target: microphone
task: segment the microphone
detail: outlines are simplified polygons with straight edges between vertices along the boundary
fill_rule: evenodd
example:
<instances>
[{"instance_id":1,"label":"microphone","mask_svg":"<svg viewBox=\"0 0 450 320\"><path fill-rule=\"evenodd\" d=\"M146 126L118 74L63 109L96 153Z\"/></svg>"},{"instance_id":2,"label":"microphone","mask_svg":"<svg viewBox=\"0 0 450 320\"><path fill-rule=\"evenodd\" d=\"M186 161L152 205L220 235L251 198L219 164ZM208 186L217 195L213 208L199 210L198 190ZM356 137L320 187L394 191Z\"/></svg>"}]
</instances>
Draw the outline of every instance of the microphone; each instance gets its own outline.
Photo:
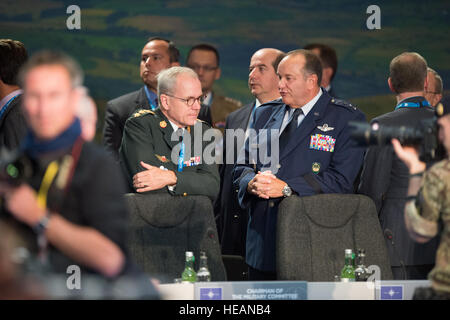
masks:
<instances>
[{"instance_id":1,"label":"microphone","mask_svg":"<svg viewBox=\"0 0 450 320\"><path fill-rule=\"evenodd\" d=\"M402 268L403 274L403 279L406 280L407 280L407 275L406 268L403 261L400 257L396 248L393 238L393 232L388 228L387 227L384 231L384 235L386 239L390 241L392 245L394 253L396 257L399 261Z\"/></svg>"}]
</instances>

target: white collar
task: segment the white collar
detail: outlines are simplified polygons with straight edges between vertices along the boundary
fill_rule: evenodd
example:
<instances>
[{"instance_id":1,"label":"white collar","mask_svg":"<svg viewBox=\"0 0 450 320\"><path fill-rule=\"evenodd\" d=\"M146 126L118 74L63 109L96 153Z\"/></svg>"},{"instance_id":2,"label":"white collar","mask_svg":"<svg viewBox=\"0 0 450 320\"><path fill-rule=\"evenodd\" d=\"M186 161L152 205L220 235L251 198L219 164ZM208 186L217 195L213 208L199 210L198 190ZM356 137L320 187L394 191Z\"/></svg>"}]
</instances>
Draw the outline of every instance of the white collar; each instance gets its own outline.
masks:
<instances>
[{"instance_id":1,"label":"white collar","mask_svg":"<svg viewBox=\"0 0 450 320\"><path fill-rule=\"evenodd\" d=\"M311 100L303 106L301 108L304 115L306 117L308 113L309 113L321 96L322 94L322 89L319 89L319 91L317 95Z\"/></svg>"},{"instance_id":2,"label":"white collar","mask_svg":"<svg viewBox=\"0 0 450 320\"><path fill-rule=\"evenodd\" d=\"M205 98L203 102L204 105L210 106L212 103L213 94L212 91L209 91L205 96Z\"/></svg>"},{"instance_id":3,"label":"white collar","mask_svg":"<svg viewBox=\"0 0 450 320\"><path fill-rule=\"evenodd\" d=\"M170 119L169 121L169 122L171 125L175 133L179 128L175 123L173 123ZM185 128L180 128L183 130L183 134L185 129Z\"/></svg>"}]
</instances>

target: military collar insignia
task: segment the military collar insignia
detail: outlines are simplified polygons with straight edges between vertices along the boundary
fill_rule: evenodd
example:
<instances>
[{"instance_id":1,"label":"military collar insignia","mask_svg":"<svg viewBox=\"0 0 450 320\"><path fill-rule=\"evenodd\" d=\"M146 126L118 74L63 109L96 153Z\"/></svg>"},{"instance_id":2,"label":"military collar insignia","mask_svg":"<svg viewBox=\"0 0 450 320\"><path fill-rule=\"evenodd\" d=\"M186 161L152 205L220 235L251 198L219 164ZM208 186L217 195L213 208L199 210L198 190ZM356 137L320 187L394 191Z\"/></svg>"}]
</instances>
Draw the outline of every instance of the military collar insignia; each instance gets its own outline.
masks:
<instances>
[{"instance_id":1,"label":"military collar insignia","mask_svg":"<svg viewBox=\"0 0 450 320\"><path fill-rule=\"evenodd\" d=\"M167 126L167 122L164 120L159 123L161 128L166 128Z\"/></svg>"},{"instance_id":2,"label":"military collar insignia","mask_svg":"<svg viewBox=\"0 0 450 320\"><path fill-rule=\"evenodd\" d=\"M324 132L326 132L334 130L334 127L329 127L328 124L324 123L326 124L323 124L323 126L318 126L317 128Z\"/></svg>"},{"instance_id":3,"label":"military collar insignia","mask_svg":"<svg viewBox=\"0 0 450 320\"><path fill-rule=\"evenodd\" d=\"M146 114L152 114L154 115L155 113L153 111L145 109L141 109L137 111L131 116L134 118L139 117Z\"/></svg>"},{"instance_id":4,"label":"military collar insignia","mask_svg":"<svg viewBox=\"0 0 450 320\"><path fill-rule=\"evenodd\" d=\"M169 162L169 160L164 156L162 156L155 154L156 158L160 161L164 163Z\"/></svg>"},{"instance_id":5,"label":"military collar insignia","mask_svg":"<svg viewBox=\"0 0 450 320\"><path fill-rule=\"evenodd\" d=\"M315 161L312 165L312 172L316 174L319 173L321 167L320 163L316 162Z\"/></svg>"}]
</instances>

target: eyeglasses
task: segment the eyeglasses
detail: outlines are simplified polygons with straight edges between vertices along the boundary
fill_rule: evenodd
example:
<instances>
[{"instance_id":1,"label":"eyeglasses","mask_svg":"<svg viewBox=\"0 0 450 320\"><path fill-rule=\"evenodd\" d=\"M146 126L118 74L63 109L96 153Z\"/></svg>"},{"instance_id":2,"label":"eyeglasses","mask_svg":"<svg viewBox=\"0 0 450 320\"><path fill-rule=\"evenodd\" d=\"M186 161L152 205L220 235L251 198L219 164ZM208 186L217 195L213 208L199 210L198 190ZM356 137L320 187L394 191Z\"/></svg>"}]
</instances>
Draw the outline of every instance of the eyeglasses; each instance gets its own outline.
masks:
<instances>
[{"instance_id":1,"label":"eyeglasses","mask_svg":"<svg viewBox=\"0 0 450 320\"><path fill-rule=\"evenodd\" d=\"M203 69L206 72L211 72L219 68L217 67L219 66L211 66L205 65L207 66L195 65L188 65L188 67L192 69L197 72L198 72Z\"/></svg>"},{"instance_id":2,"label":"eyeglasses","mask_svg":"<svg viewBox=\"0 0 450 320\"><path fill-rule=\"evenodd\" d=\"M441 92L425 91L425 93L437 94L441 94Z\"/></svg>"},{"instance_id":3,"label":"eyeglasses","mask_svg":"<svg viewBox=\"0 0 450 320\"><path fill-rule=\"evenodd\" d=\"M202 95L196 98L192 97L187 98L187 99L174 96L173 95L165 94L166 95L171 97L174 98L184 101L189 107L193 106L196 101L200 102L198 103L201 104L202 104L206 97L205 95Z\"/></svg>"}]
</instances>

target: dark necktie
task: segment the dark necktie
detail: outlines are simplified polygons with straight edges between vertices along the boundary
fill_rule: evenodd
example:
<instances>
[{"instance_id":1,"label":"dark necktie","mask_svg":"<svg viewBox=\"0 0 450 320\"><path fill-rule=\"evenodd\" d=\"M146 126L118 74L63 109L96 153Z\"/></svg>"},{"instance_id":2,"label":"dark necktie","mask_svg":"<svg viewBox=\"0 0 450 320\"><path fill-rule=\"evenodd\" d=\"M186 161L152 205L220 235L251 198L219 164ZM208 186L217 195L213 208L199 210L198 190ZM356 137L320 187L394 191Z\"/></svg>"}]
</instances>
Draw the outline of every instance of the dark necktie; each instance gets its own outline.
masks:
<instances>
[{"instance_id":1,"label":"dark necktie","mask_svg":"<svg viewBox=\"0 0 450 320\"><path fill-rule=\"evenodd\" d=\"M205 104L201 104L201 108L199 113L198 118L199 119L206 122L212 126L213 125L212 122L211 111L209 106Z\"/></svg>"},{"instance_id":2,"label":"dark necktie","mask_svg":"<svg viewBox=\"0 0 450 320\"><path fill-rule=\"evenodd\" d=\"M294 133L297 128L298 121L298 117L303 113L301 109L297 108L298 109L295 109L291 118L291 120L287 125L281 134L279 138L279 149L280 151L284 149L290 140L294 138Z\"/></svg>"}]
</instances>

